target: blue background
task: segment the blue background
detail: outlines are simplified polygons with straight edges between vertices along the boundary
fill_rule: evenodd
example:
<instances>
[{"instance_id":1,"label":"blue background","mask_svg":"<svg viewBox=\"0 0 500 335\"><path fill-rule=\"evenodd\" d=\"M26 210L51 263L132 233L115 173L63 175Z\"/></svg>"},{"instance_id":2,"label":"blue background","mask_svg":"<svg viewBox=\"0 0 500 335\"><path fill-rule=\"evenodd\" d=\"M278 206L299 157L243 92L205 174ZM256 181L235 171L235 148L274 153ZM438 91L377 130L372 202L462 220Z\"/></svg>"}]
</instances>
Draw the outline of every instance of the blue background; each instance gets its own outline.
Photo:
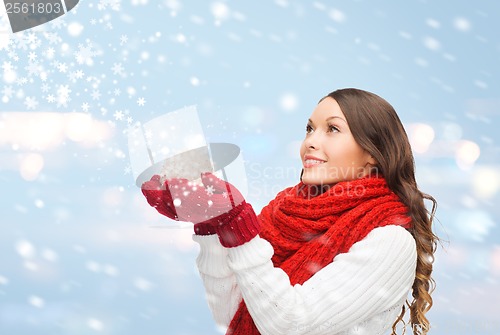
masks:
<instances>
[{"instance_id":1,"label":"blue background","mask_svg":"<svg viewBox=\"0 0 500 335\"><path fill-rule=\"evenodd\" d=\"M126 140L127 128L187 105L196 104L207 141L225 141L240 145L245 162L249 189L248 200L259 210L281 189L297 182L300 169L298 146L303 137L306 121L320 97L338 88L355 87L378 93L396 108L414 144L419 188L433 195L439 202L435 231L444 239L437 254L434 276L437 282L433 308L428 314L436 334L500 334L499 308L500 292L499 196L500 46L500 3L493 1L265 1L103 1L83 1L66 15L33 29L12 35L3 7L0 26L0 334L219 334L211 317L194 261L198 250L189 228L180 228L157 214L144 200L132 177Z\"/></svg>"}]
</instances>

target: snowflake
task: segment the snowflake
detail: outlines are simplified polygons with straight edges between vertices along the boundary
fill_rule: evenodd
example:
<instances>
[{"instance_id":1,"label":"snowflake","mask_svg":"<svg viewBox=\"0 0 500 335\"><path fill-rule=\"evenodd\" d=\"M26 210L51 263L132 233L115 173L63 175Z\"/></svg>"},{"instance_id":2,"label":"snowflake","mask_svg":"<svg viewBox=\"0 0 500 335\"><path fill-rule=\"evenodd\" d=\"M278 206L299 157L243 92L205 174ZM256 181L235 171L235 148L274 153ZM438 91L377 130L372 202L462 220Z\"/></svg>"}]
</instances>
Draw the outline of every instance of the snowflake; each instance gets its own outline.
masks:
<instances>
[{"instance_id":1,"label":"snowflake","mask_svg":"<svg viewBox=\"0 0 500 335\"><path fill-rule=\"evenodd\" d=\"M124 68L123 68L121 63L114 63L111 69L114 75L119 75L123 76L124 74Z\"/></svg>"},{"instance_id":2,"label":"snowflake","mask_svg":"<svg viewBox=\"0 0 500 335\"><path fill-rule=\"evenodd\" d=\"M16 82L19 85L17 86L21 86L27 83L28 81L28 79L24 77L19 78Z\"/></svg>"},{"instance_id":3,"label":"snowflake","mask_svg":"<svg viewBox=\"0 0 500 335\"><path fill-rule=\"evenodd\" d=\"M50 86L46 83L44 83L41 87L41 91L44 93L46 93L50 90Z\"/></svg>"},{"instance_id":4,"label":"snowflake","mask_svg":"<svg viewBox=\"0 0 500 335\"><path fill-rule=\"evenodd\" d=\"M94 18L93 17L90 21L91 25L95 25L97 22L98 21Z\"/></svg>"},{"instance_id":5,"label":"snowflake","mask_svg":"<svg viewBox=\"0 0 500 335\"><path fill-rule=\"evenodd\" d=\"M223 192L222 194L223 198L228 198L228 193L227 192Z\"/></svg>"},{"instance_id":6,"label":"snowflake","mask_svg":"<svg viewBox=\"0 0 500 335\"><path fill-rule=\"evenodd\" d=\"M124 111L119 110L121 111L115 111L115 113L113 115L116 120L123 120L124 115L123 112Z\"/></svg>"},{"instance_id":7,"label":"snowflake","mask_svg":"<svg viewBox=\"0 0 500 335\"><path fill-rule=\"evenodd\" d=\"M24 103L29 111L31 108L32 110L36 109L39 103L38 102L35 97L28 97L30 96L26 97Z\"/></svg>"},{"instance_id":8,"label":"snowflake","mask_svg":"<svg viewBox=\"0 0 500 335\"><path fill-rule=\"evenodd\" d=\"M140 106L144 106L145 102L146 102L144 98L142 97L137 100L137 104Z\"/></svg>"},{"instance_id":9,"label":"snowflake","mask_svg":"<svg viewBox=\"0 0 500 335\"><path fill-rule=\"evenodd\" d=\"M67 107L69 101L70 103L71 99L69 96L58 96L57 99L57 107Z\"/></svg>"},{"instance_id":10,"label":"snowflake","mask_svg":"<svg viewBox=\"0 0 500 335\"><path fill-rule=\"evenodd\" d=\"M132 124L133 122L133 118L129 116L128 118L127 116L127 122L128 124Z\"/></svg>"},{"instance_id":11,"label":"snowflake","mask_svg":"<svg viewBox=\"0 0 500 335\"><path fill-rule=\"evenodd\" d=\"M205 190L207 194L208 195L210 196L214 194L215 189L213 185L208 185Z\"/></svg>"},{"instance_id":12,"label":"snowflake","mask_svg":"<svg viewBox=\"0 0 500 335\"><path fill-rule=\"evenodd\" d=\"M77 70L75 74L77 79L80 79L84 76L84 72L81 70Z\"/></svg>"},{"instance_id":13,"label":"snowflake","mask_svg":"<svg viewBox=\"0 0 500 335\"><path fill-rule=\"evenodd\" d=\"M122 91L118 88L116 89L114 89L113 94L116 96L120 96L121 92Z\"/></svg>"},{"instance_id":14,"label":"snowflake","mask_svg":"<svg viewBox=\"0 0 500 335\"><path fill-rule=\"evenodd\" d=\"M47 102L51 103L55 102L56 99L55 98L52 94L49 94L46 99L47 101Z\"/></svg>"},{"instance_id":15,"label":"snowflake","mask_svg":"<svg viewBox=\"0 0 500 335\"><path fill-rule=\"evenodd\" d=\"M122 46L128 42L128 36L126 35L121 35L120 40L120 45Z\"/></svg>"},{"instance_id":16,"label":"snowflake","mask_svg":"<svg viewBox=\"0 0 500 335\"><path fill-rule=\"evenodd\" d=\"M90 105L87 103L83 103L81 106L81 107L84 112L88 112Z\"/></svg>"},{"instance_id":17,"label":"snowflake","mask_svg":"<svg viewBox=\"0 0 500 335\"><path fill-rule=\"evenodd\" d=\"M32 62L37 58L37 56L35 52L30 52L28 56L29 61Z\"/></svg>"},{"instance_id":18,"label":"snowflake","mask_svg":"<svg viewBox=\"0 0 500 335\"><path fill-rule=\"evenodd\" d=\"M71 92L73 92L69 89L68 85L59 85L59 89L58 87L57 92L59 96L68 97Z\"/></svg>"},{"instance_id":19,"label":"snowflake","mask_svg":"<svg viewBox=\"0 0 500 335\"><path fill-rule=\"evenodd\" d=\"M66 72L68 68L68 66L64 63L60 63L59 62L58 67L59 72L63 73L67 73Z\"/></svg>"},{"instance_id":20,"label":"snowflake","mask_svg":"<svg viewBox=\"0 0 500 335\"><path fill-rule=\"evenodd\" d=\"M83 44L79 44L78 49L79 49L75 54L76 59L79 64L82 64L93 65L93 59L97 54L96 52L92 50L92 46L88 41L86 46L81 45Z\"/></svg>"},{"instance_id":21,"label":"snowflake","mask_svg":"<svg viewBox=\"0 0 500 335\"><path fill-rule=\"evenodd\" d=\"M101 96L101 92L100 94L99 90L93 90L92 95L91 93L92 100L99 100Z\"/></svg>"}]
</instances>

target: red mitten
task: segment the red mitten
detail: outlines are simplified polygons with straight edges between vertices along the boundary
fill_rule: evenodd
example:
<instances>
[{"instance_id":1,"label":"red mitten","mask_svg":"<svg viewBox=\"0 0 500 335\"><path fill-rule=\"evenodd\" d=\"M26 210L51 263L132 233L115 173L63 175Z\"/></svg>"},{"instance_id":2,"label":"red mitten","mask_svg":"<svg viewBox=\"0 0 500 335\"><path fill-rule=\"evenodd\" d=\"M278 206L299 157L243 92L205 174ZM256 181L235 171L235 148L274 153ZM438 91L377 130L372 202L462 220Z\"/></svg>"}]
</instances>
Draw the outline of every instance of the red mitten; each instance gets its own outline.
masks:
<instances>
[{"instance_id":1,"label":"red mitten","mask_svg":"<svg viewBox=\"0 0 500 335\"><path fill-rule=\"evenodd\" d=\"M205 222L215 227L216 232L222 245L226 247L236 247L249 241L259 233L260 227L257 217L251 205L246 202L240 192L233 185L218 178L209 172L202 175L203 184L206 188L211 190L213 204L211 206L219 211L225 211L225 213L217 216Z\"/></svg>"},{"instance_id":2,"label":"red mitten","mask_svg":"<svg viewBox=\"0 0 500 335\"><path fill-rule=\"evenodd\" d=\"M168 181L162 184L161 179L159 175L154 175L151 180L142 184L141 189L149 204L156 209L160 213L174 220L183 220L178 216L172 195L171 190L176 188L169 186ZM196 224L195 227L196 233L200 235L210 235L216 233L214 228L210 224L201 222ZM180 184L186 184L190 183L185 179L174 180L174 186ZM178 196L176 191L175 197Z\"/></svg>"},{"instance_id":3,"label":"red mitten","mask_svg":"<svg viewBox=\"0 0 500 335\"><path fill-rule=\"evenodd\" d=\"M194 232L198 235L208 235L217 233L222 245L226 247L235 247L248 241L258 234L260 226L256 216L250 204L246 203L242 195L233 185L218 178L213 173L204 173L201 177L203 185L198 185L183 178L174 178L166 181L161 185L160 176L154 176L150 181L143 184L142 190L149 204L154 207L162 214L172 219L194 223Z\"/></svg>"},{"instance_id":4,"label":"red mitten","mask_svg":"<svg viewBox=\"0 0 500 335\"><path fill-rule=\"evenodd\" d=\"M164 215L170 218L175 220L178 218L175 209L172 198L170 192L166 186L161 184L161 179L159 175L154 175L151 180L146 182L142 184L141 189L149 204L156 209L159 213Z\"/></svg>"}]
</instances>

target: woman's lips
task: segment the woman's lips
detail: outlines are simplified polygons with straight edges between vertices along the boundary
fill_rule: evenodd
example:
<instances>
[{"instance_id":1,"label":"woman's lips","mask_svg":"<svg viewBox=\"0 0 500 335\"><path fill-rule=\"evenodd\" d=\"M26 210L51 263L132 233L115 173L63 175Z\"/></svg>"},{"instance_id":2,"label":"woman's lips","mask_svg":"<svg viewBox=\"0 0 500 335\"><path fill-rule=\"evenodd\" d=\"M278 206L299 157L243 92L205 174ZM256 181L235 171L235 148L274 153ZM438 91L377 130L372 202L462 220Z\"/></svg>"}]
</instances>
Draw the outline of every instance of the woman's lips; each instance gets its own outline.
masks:
<instances>
[{"instance_id":1,"label":"woman's lips","mask_svg":"<svg viewBox=\"0 0 500 335\"><path fill-rule=\"evenodd\" d=\"M308 168L316 166L321 164L325 162L324 160L321 160L317 158L311 157L306 157L303 163L303 167L306 168Z\"/></svg>"}]
</instances>

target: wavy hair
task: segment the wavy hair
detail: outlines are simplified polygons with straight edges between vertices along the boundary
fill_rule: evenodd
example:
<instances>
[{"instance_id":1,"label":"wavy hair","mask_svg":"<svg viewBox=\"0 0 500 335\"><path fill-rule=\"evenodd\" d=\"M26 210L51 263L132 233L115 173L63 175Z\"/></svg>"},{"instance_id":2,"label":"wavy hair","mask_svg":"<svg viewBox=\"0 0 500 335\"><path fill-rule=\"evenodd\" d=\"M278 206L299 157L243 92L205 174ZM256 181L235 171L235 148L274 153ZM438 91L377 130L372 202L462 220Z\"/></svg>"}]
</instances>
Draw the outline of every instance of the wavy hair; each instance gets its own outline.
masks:
<instances>
[{"instance_id":1,"label":"wavy hair","mask_svg":"<svg viewBox=\"0 0 500 335\"><path fill-rule=\"evenodd\" d=\"M346 88L332 92L320 100L330 97L336 100L345 116L355 141L375 159L377 163L375 167L384 177L390 189L399 196L402 202L408 207L412 222L412 226L409 230L416 242L417 254L416 276L412 288L412 300L405 302L410 311L410 322L414 335L426 335L430 328L430 323L425 315L433 305L431 294L435 287L435 282L431 276L433 267L434 255L439 240L432 230L432 226L437 204L436 200L431 196L420 191L415 178L415 164L409 140L404 128L394 108L384 99L373 93L353 88ZM392 327L392 335L396 334L398 323L403 322L403 335L407 326L403 319L406 309L404 304L402 310ZM432 208L429 212L424 203L424 199L431 200Z\"/></svg>"}]
</instances>

